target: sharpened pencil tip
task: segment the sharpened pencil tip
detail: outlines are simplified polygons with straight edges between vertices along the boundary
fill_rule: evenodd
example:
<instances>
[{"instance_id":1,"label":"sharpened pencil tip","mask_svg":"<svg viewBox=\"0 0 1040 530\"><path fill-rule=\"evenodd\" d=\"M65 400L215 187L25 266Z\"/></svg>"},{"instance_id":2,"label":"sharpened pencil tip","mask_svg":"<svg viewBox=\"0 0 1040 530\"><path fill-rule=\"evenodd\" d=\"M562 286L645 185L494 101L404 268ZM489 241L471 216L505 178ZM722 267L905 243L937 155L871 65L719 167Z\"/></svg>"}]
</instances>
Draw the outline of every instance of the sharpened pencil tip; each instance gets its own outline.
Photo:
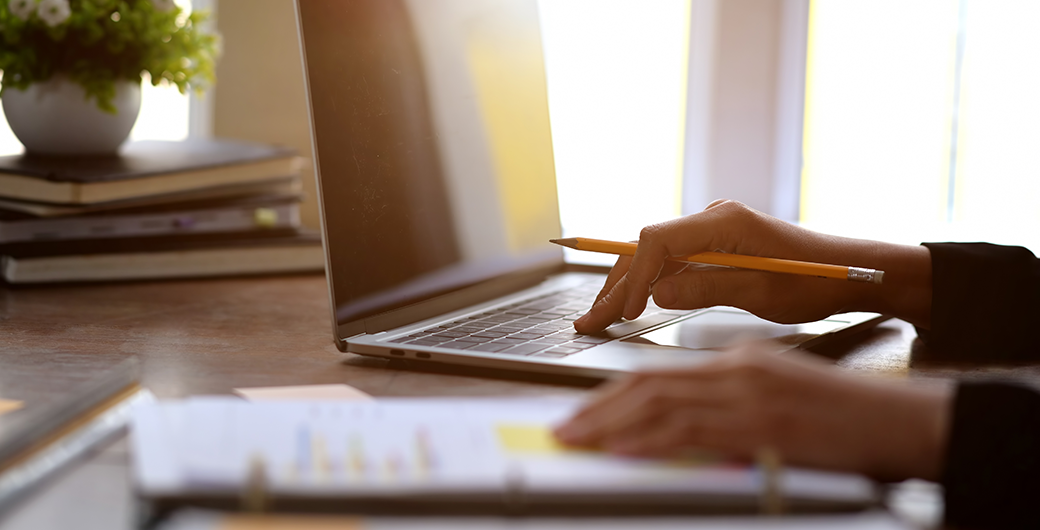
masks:
<instances>
[{"instance_id":1,"label":"sharpened pencil tip","mask_svg":"<svg viewBox=\"0 0 1040 530\"><path fill-rule=\"evenodd\" d=\"M560 239L550 239L549 241L555 244L571 248L578 249L578 243L576 238L564 238Z\"/></svg>"}]
</instances>

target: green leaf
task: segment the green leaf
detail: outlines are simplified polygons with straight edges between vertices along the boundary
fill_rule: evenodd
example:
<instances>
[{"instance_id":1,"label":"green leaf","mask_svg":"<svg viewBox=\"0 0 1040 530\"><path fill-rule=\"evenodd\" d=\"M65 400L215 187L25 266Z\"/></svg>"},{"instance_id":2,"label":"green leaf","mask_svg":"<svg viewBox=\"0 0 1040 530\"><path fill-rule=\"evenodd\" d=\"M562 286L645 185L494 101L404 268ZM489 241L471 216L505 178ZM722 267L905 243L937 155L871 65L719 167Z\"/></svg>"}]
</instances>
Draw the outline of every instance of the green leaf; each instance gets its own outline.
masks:
<instances>
[{"instance_id":1,"label":"green leaf","mask_svg":"<svg viewBox=\"0 0 1040 530\"><path fill-rule=\"evenodd\" d=\"M142 73L148 71L154 84L174 84L183 94L189 90L201 91L215 82L215 65L218 54L218 37L201 30L201 23L207 19L208 13L196 11L185 17L178 6L165 13L156 10L150 0L69 0L71 11L68 20L52 29L34 15L23 21L10 12L8 2L0 0L0 93L10 87L23 89L59 74L65 75L83 87L88 98L96 101L98 107L109 112L115 112L112 102L117 81L128 80L140 82ZM119 13L115 21L112 13Z\"/></svg>"}]
</instances>

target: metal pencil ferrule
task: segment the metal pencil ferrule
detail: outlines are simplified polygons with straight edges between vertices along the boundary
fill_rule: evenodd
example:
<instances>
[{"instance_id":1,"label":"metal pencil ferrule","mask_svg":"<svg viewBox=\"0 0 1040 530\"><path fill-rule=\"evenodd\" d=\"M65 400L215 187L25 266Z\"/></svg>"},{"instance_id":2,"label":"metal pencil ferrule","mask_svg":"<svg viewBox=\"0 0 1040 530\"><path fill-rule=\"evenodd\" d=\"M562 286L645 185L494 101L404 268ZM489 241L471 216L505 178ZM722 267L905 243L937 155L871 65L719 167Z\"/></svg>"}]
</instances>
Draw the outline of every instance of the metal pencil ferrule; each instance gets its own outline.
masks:
<instances>
[{"instance_id":1,"label":"metal pencil ferrule","mask_svg":"<svg viewBox=\"0 0 1040 530\"><path fill-rule=\"evenodd\" d=\"M877 284L881 284L883 279L884 272L872 269L853 267L848 267L848 274L847 279L850 281L867 282Z\"/></svg>"}]
</instances>

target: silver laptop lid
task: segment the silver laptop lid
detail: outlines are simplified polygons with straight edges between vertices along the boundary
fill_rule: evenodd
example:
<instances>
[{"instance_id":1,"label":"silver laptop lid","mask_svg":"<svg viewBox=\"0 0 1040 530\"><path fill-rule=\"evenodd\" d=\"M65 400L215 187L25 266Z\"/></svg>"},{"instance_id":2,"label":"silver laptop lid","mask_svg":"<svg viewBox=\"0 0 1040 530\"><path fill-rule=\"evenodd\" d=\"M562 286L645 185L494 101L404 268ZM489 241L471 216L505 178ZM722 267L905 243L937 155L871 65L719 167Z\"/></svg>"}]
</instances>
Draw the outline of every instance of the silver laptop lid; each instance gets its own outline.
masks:
<instances>
[{"instance_id":1,"label":"silver laptop lid","mask_svg":"<svg viewBox=\"0 0 1040 530\"><path fill-rule=\"evenodd\" d=\"M336 338L379 331L429 317L474 302L474 288L489 298L516 286L510 280L539 278L563 265L563 252L546 242L560 233L542 43L536 0L297 0L297 9L309 102Z\"/></svg>"}]
</instances>

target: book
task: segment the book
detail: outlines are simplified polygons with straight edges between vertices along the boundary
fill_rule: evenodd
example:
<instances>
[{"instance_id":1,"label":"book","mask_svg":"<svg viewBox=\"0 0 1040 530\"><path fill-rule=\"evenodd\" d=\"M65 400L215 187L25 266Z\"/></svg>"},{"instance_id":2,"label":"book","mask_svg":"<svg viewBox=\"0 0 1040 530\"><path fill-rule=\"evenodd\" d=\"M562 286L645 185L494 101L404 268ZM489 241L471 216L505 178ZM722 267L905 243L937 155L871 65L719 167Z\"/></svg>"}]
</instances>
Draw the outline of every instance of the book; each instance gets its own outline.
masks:
<instances>
[{"instance_id":1,"label":"book","mask_svg":"<svg viewBox=\"0 0 1040 530\"><path fill-rule=\"evenodd\" d=\"M260 195L227 200L213 200L182 204L178 203L89 214L73 217L42 218L19 212L0 209L0 244L27 241L49 241L198 233L247 231L264 228L296 228L300 225L299 208L300 194L277 194L273 195Z\"/></svg>"},{"instance_id":2,"label":"book","mask_svg":"<svg viewBox=\"0 0 1040 530\"><path fill-rule=\"evenodd\" d=\"M878 500L873 482L860 475L795 468L772 470L706 455L676 459L624 458L590 448L565 447L554 440L550 429L570 416L583 404L577 398L385 398L369 401L269 401L255 404L228 397L201 397L146 405L135 411L131 436L133 479L137 492L158 507L197 503L208 506L264 504L253 509L369 511L509 512L643 513L757 511L767 488L777 487L791 510L847 510L863 508Z\"/></svg>"},{"instance_id":3,"label":"book","mask_svg":"<svg viewBox=\"0 0 1040 530\"><path fill-rule=\"evenodd\" d=\"M25 407L0 417L0 513L8 508L65 467L89 454L91 450L122 435L129 420L132 407L152 399L152 395L138 386L139 363L135 357L99 370L97 366L76 366L75 375L63 374L58 385L53 365L18 363L6 365L0 377L0 388L15 393L26 400Z\"/></svg>"},{"instance_id":4,"label":"book","mask_svg":"<svg viewBox=\"0 0 1040 530\"><path fill-rule=\"evenodd\" d=\"M84 205L62 205L12 199L0 198L0 209L15 212L25 213L38 217L69 217L97 213L147 209L153 207L160 208L169 204L184 204L200 201L231 199L256 195L287 194L301 194L301 185L299 176L286 176L262 181L212 186L186 191Z\"/></svg>"},{"instance_id":5,"label":"book","mask_svg":"<svg viewBox=\"0 0 1040 530\"><path fill-rule=\"evenodd\" d=\"M325 265L320 236L317 232L304 229L272 229L244 232L82 240L14 243L0 246L0 271L4 280L13 284L52 282L79 282L200 277L322 271Z\"/></svg>"},{"instance_id":6,"label":"book","mask_svg":"<svg viewBox=\"0 0 1040 530\"><path fill-rule=\"evenodd\" d=\"M126 144L117 156L55 157L26 154L0 157L0 196L23 200L63 204L89 204L194 190L216 186L257 181L298 174L302 161L292 149L224 139L191 139L184 141L140 141Z\"/></svg>"}]
</instances>

